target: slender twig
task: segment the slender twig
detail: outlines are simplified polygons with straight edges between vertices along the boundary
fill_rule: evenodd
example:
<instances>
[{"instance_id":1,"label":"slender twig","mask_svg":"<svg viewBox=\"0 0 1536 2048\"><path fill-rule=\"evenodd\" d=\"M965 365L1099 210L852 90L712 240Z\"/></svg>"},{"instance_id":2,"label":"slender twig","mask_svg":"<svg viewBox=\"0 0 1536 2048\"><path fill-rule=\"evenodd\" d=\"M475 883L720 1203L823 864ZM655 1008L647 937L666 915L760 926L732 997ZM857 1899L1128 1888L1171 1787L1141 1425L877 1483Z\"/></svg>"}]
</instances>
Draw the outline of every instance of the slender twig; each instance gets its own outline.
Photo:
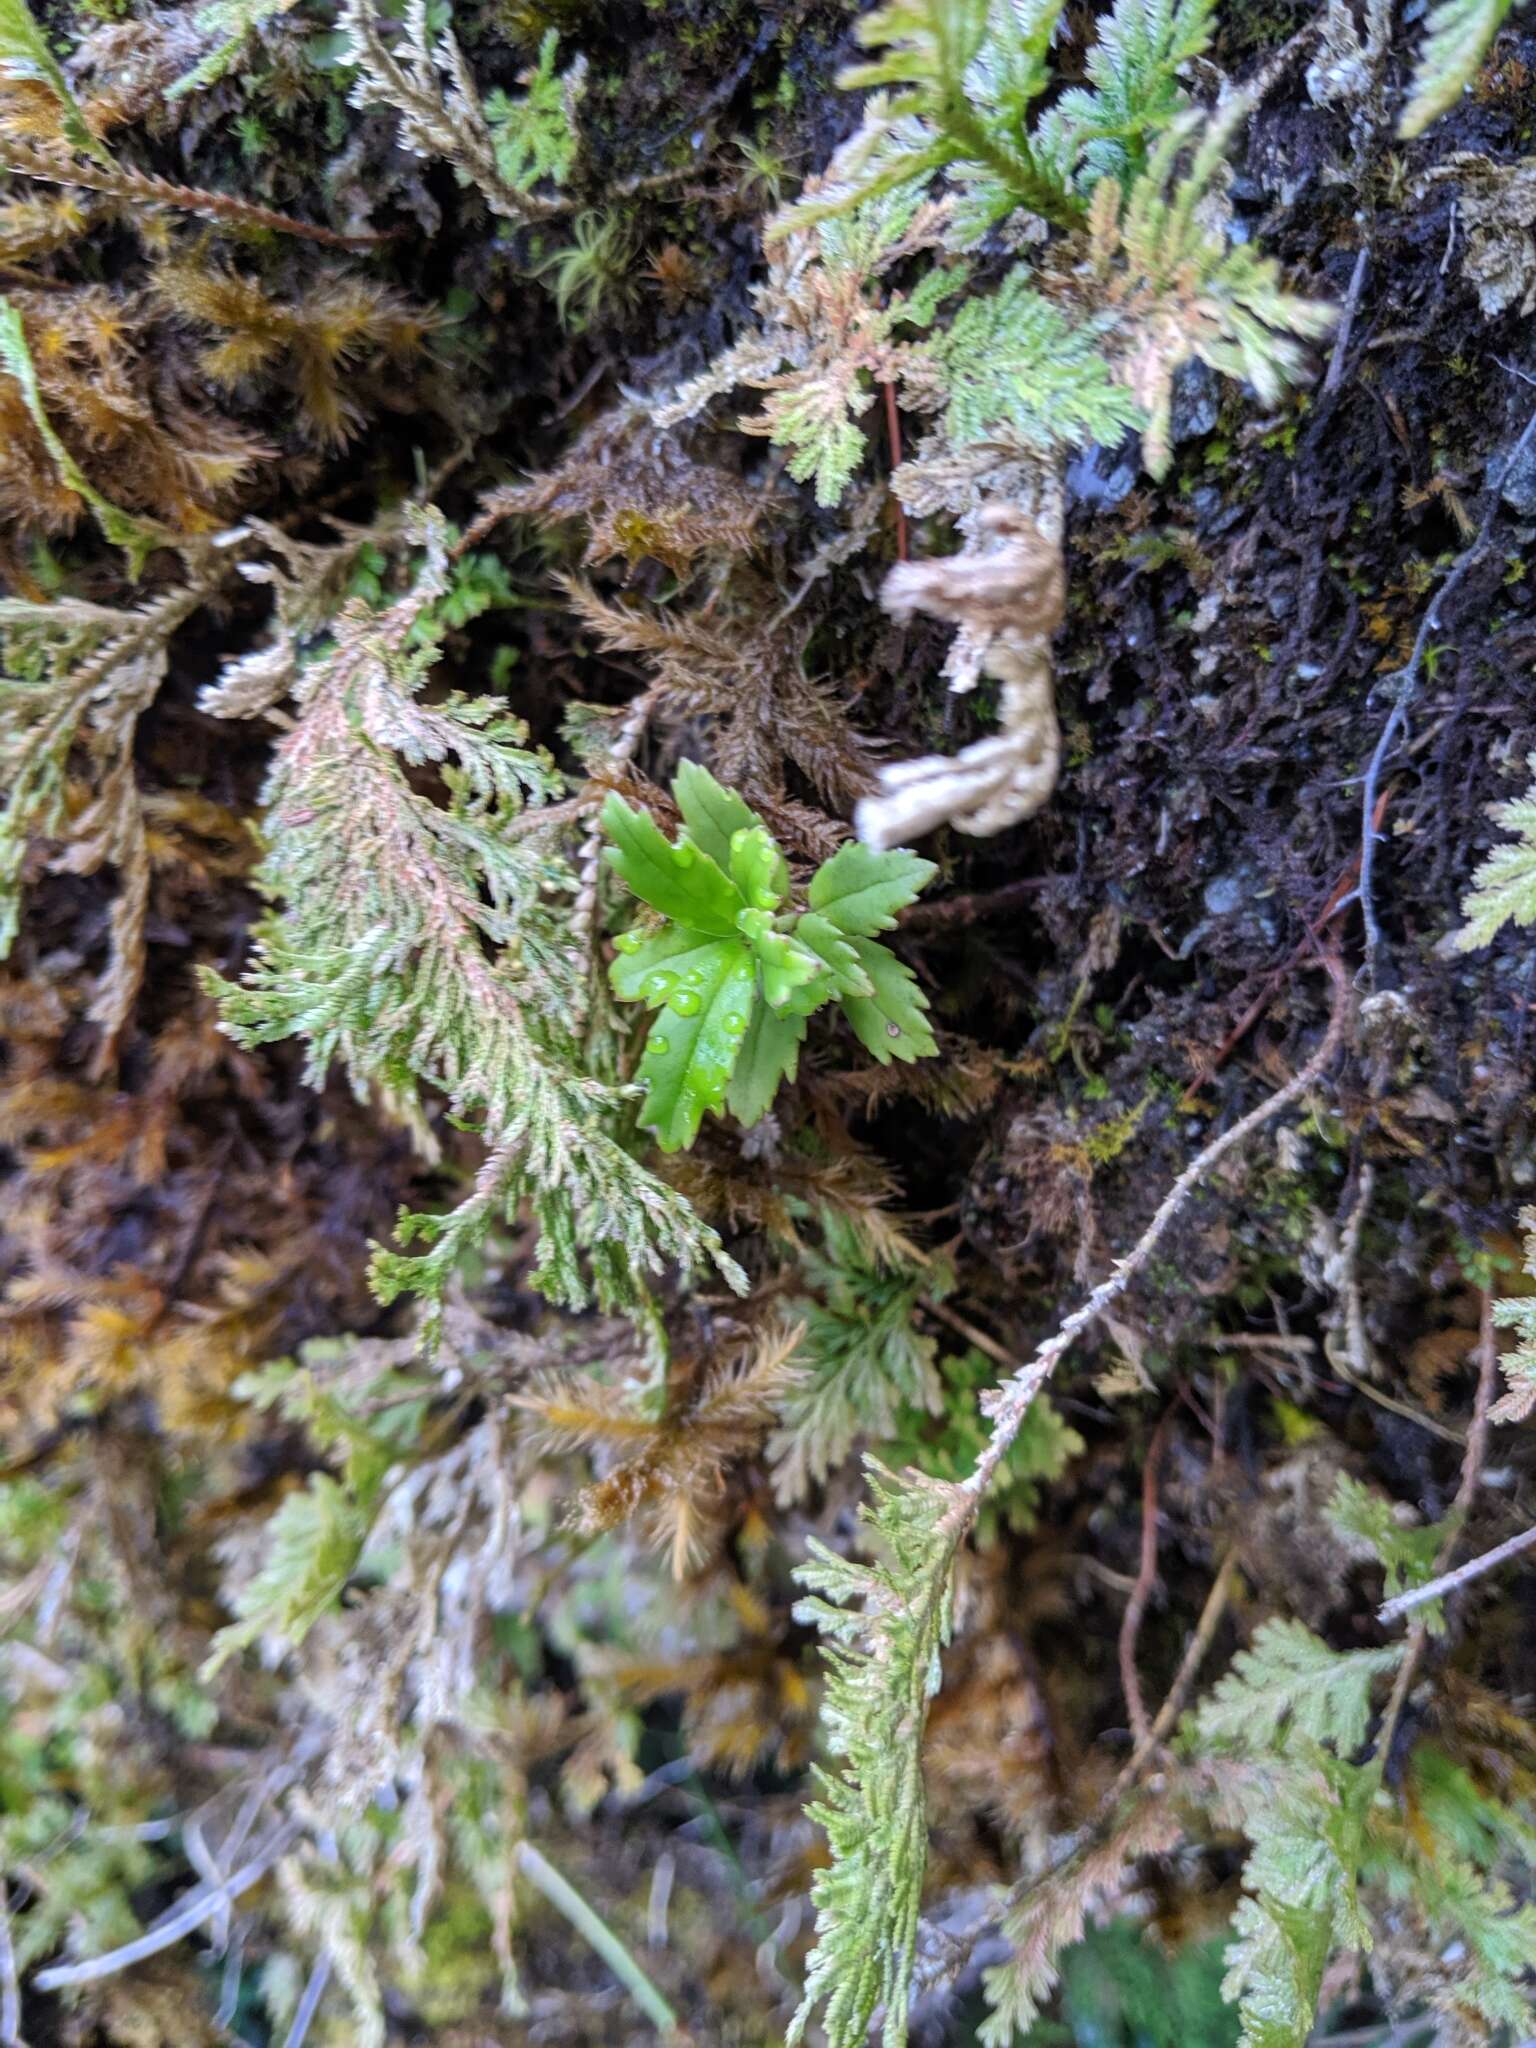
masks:
<instances>
[{"instance_id":1,"label":"slender twig","mask_svg":"<svg viewBox=\"0 0 1536 2048\"><path fill-rule=\"evenodd\" d=\"M1462 1516L1471 1506L1482 1480L1498 1371L1498 1350L1492 1293L1485 1289L1481 1297L1478 1346L1479 1371L1471 1423L1467 1432L1465 1456L1452 1512Z\"/></svg>"},{"instance_id":2,"label":"slender twig","mask_svg":"<svg viewBox=\"0 0 1536 2048\"><path fill-rule=\"evenodd\" d=\"M1442 1440L1464 1448L1466 1439L1463 1433L1359 1378L1338 1359L1330 1361L1331 1369L1355 1391L1383 1409L1400 1417Z\"/></svg>"},{"instance_id":3,"label":"slender twig","mask_svg":"<svg viewBox=\"0 0 1536 2048\"><path fill-rule=\"evenodd\" d=\"M532 1845L525 1841L519 1844L515 1855L520 1873L532 1883L601 1957L661 2033L674 2036L680 2031L677 2014L621 1941L560 1872Z\"/></svg>"},{"instance_id":4,"label":"slender twig","mask_svg":"<svg viewBox=\"0 0 1536 2048\"><path fill-rule=\"evenodd\" d=\"M1059 878L1051 875L1021 877L994 890L961 895L933 903L912 905L898 916L903 931L957 923L969 924L991 914L1009 909L1027 900Z\"/></svg>"},{"instance_id":5,"label":"slender twig","mask_svg":"<svg viewBox=\"0 0 1536 2048\"><path fill-rule=\"evenodd\" d=\"M1342 378L1345 357L1361 297L1370 256L1369 247L1363 244L1358 252L1340 317L1334 348L1322 387L1321 396L1326 398L1336 391Z\"/></svg>"},{"instance_id":6,"label":"slender twig","mask_svg":"<svg viewBox=\"0 0 1536 2048\"><path fill-rule=\"evenodd\" d=\"M221 1885L210 1889L195 1888L181 1907L131 1942L96 1957L69 1964L55 1965L38 1972L33 1980L39 1990L53 1990L99 1981L173 1946L218 1914L229 1901L258 1884L285 1852L299 1832L296 1823L287 1823L265 1850L253 1858Z\"/></svg>"},{"instance_id":7,"label":"slender twig","mask_svg":"<svg viewBox=\"0 0 1536 2048\"><path fill-rule=\"evenodd\" d=\"M331 1960L328 1950L322 1950L315 1960L283 2048L302 2048L312 2021L331 1974Z\"/></svg>"},{"instance_id":8,"label":"slender twig","mask_svg":"<svg viewBox=\"0 0 1536 2048\"><path fill-rule=\"evenodd\" d=\"M20 1997L16 1959L11 1935L8 1900L4 1878L0 1876L0 2048L23 2048L20 2031Z\"/></svg>"},{"instance_id":9,"label":"slender twig","mask_svg":"<svg viewBox=\"0 0 1536 2048\"><path fill-rule=\"evenodd\" d=\"M1536 1545L1536 1524L1490 1550L1416 1588L1408 1590L1383 1604L1378 1611L1378 1620L1387 1623L1418 1607L1451 1593Z\"/></svg>"},{"instance_id":10,"label":"slender twig","mask_svg":"<svg viewBox=\"0 0 1536 2048\"><path fill-rule=\"evenodd\" d=\"M1151 1728L1136 1668L1136 1652L1141 1625L1156 1579L1160 1467L1174 1410L1171 1405L1159 1421L1148 1448L1143 1470L1141 1539L1138 1572L1124 1612L1118 1642L1119 1673L1134 1743L1138 1749L1149 1741Z\"/></svg>"},{"instance_id":11,"label":"slender twig","mask_svg":"<svg viewBox=\"0 0 1536 2048\"><path fill-rule=\"evenodd\" d=\"M1374 1167L1368 1160L1361 1165L1357 1193L1340 1242L1341 1291L1344 1295L1346 1344L1350 1368L1357 1384L1371 1378L1371 1361L1365 1327L1363 1302L1359 1281L1358 1253L1364 1225L1369 1212L1374 1189Z\"/></svg>"},{"instance_id":12,"label":"slender twig","mask_svg":"<svg viewBox=\"0 0 1536 2048\"><path fill-rule=\"evenodd\" d=\"M961 1498L951 1513L969 1522L1019 1430L1033 1400L1069 1347L1114 1304L1144 1267L1189 1198L1226 1155L1242 1146L1264 1125L1307 1091L1331 1063L1340 1045L1350 1008L1349 990L1339 960L1335 954L1325 961L1335 985L1334 1009L1324 1037L1314 1055L1292 1079L1204 1148L1176 1178L1135 1246L1014 1375L982 1398L982 1411L993 1423L992 1436L973 1471L958 1489Z\"/></svg>"},{"instance_id":13,"label":"slender twig","mask_svg":"<svg viewBox=\"0 0 1536 2048\"><path fill-rule=\"evenodd\" d=\"M979 1349L1010 1373L1014 1373L1022 1369L1022 1362L1018 1356L985 1331L941 1301L926 1297L920 1305L926 1312L941 1320L957 1333Z\"/></svg>"},{"instance_id":14,"label":"slender twig","mask_svg":"<svg viewBox=\"0 0 1536 2048\"><path fill-rule=\"evenodd\" d=\"M1381 935L1374 904L1373 889L1377 835L1373 817L1381 775L1417 693L1432 634L1440 632L1444 607L1488 548L1504 481L1524 455L1536 431L1536 414L1534 410L1511 451L1487 485L1487 502L1476 534L1454 563L1422 618L1407 664L1397 672L1395 701L1370 759L1363 786L1361 807L1362 827L1359 894L1364 930L1364 974L1367 987L1375 992Z\"/></svg>"},{"instance_id":15,"label":"slender twig","mask_svg":"<svg viewBox=\"0 0 1536 2048\"><path fill-rule=\"evenodd\" d=\"M891 463L893 470L901 465L903 458L903 447L895 385L889 380L882 383L885 406L885 415ZM895 507L897 551L898 559L905 562L908 558L908 537L905 510L893 485L892 496Z\"/></svg>"},{"instance_id":16,"label":"slender twig","mask_svg":"<svg viewBox=\"0 0 1536 2048\"><path fill-rule=\"evenodd\" d=\"M374 247L393 238L392 233L347 234L304 221L228 193L184 186L116 161L107 167L86 163L75 157L61 157L9 136L0 145L0 169L44 182L93 190L134 205L158 205L191 212L232 227L244 227L287 235L338 248Z\"/></svg>"},{"instance_id":17,"label":"slender twig","mask_svg":"<svg viewBox=\"0 0 1536 2048\"><path fill-rule=\"evenodd\" d=\"M1498 1355L1491 1293L1484 1289L1481 1305L1478 1354L1479 1372L1472 1420L1467 1436L1457 1493L1452 1507L1453 1527L1437 1562L1442 1568L1449 1564L1460 1533L1461 1519L1476 1497L1484 1465L1497 1372ZM1429 1637L1428 1618L1419 1618L1412 1624L1376 1743L1376 1752L1389 1767L1397 1729ZM1498 1563L1536 1539L1535 1529L1490 1553L1382 1605L1378 1618L1384 1623L1422 1604Z\"/></svg>"},{"instance_id":18,"label":"slender twig","mask_svg":"<svg viewBox=\"0 0 1536 2048\"><path fill-rule=\"evenodd\" d=\"M1139 1741L1102 1804L1106 1816L1140 1776L1147 1762L1173 1728L1216 1633L1228 1603L1239 1562L1239 1549L1234 1543L1224 1557L1167 1696L1143 1740Z\"/></svg>"}]
</instances>

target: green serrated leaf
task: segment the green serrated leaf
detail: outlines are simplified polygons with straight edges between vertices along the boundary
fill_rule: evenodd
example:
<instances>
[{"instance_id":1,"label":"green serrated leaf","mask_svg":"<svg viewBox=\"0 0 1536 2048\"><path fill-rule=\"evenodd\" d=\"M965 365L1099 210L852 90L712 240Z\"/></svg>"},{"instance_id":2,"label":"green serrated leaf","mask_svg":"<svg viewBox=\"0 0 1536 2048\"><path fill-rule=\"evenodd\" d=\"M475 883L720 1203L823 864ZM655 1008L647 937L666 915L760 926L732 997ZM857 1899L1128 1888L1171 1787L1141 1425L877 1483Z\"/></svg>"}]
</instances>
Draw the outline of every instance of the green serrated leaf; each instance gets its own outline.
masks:
<instances>
[{"instance_id":1,"label":"green serrated leaf","mask_svg":"<svg viewBox=\"0 0 1536 2048\"><path fill-rule=\"evenodd\" d=\"M789 871L786 859L766 829L761 826L739 828L731 837L729 867L730 874L749 906L768 912L776 911L783 902L789 886Z\"/></svg>"},{"instance_id":2,"label":"green serrated leaf","mask_svg":"<svg viewBox=\"0 0 1536 2048\"><path fill-rule=\"evenodd\" d=\"M354 1501L330 1475L312 1473L304 1490L288 1495L266 1527L267 1550L262 1567L235 1600L239 1619L218 1632L200 1674L210 1679L230 1657L265 1634L279 1635L292 1645L301 1642L315 1622L336 1602L361 1556L373 1518L373 1501Z\"/></svg>"},{"instance_id":3,"label":"green serrated leaf","mask_svg":"<svg viewBox=\"0 0 1536 2048\"><path fill-rule=\"evenodd\" d=\"M720 941L680 925L670 925L648 936L633 932L622 934L616 942L619 951L609 970L610 987L619 1000L644 1002L651 1010L663 1006L684 972L703 964L699 957Z\"/></svg>"},{"instance_id":4,"label":"green serrated leaf","mask_svg":"<svg viewBox=\"0 0 1536 2048\"><path fill-rule=\"evenodd\" d=\"M743 1125L753 1125L769 1110L783 1081L795 1079L800 1047L806 1034L806 1018L789 1010L776 1012L763 1003L756 1003L726 1097L731 1112Z\"/></svg>"},{"instance_id":5,"label":"green serrated leaf","mask_svg":"<svg viewBox=\"0 0 1536 2048\"><path fill-rule=\"evenodd\" d=\"M847 936L869 936L895 926L896 912L914 900L938 871L936 864L904 848L879 852L854 840L844 845L816 872L806 895L812 910L819 912Z\"/></svg>"},{"instance_id":6,"label":"green serrated leaf","mask_svg":"<svg viewBox=\"0 0 1536 2048\"><path fill-rule=\"evenodd\" d=\"M860 965L875 990L871 997L845 996L840 999L844 1012L866 1049L884 1066L893 1058L908 1062L936 1053L937 1045L927 1018L927 1001L910 970L887 947L867 937L854 937L849 940Z\"/></svg>"},{"instance_id":7,"label":"green serrated leaf","mask_svg":"<svg viewBox=\"0 0 1536 2048\"><path fill-rule=\"evenodd\" d=\"M671 790L693 843L724 869L729 869L731 841L737 830L758 828L763 822L737 793L723 787L702 765L691 760L680 763Z\"/></svg>"},{"instance_id":8,"label":"green serrated leaf","mask_svg":"<svg viewBox=\"0 0 1536 2048\"><path fill-rule=\"evenodd\" d=\"M641 1126L653 1130L664 1152L682 1149L693 1143L705 1110L720 1110L753 1014L756 964L750 949L736 936L701 949L653 1023L637 1077L648 1087L640 1115Z\"/></svg>"},{"instance_id":9,"label":"green serrated leaf","mask_svg":"<svg viewBox=\"0 0 1536 2048\"><path fill-rule=\"evenodd\" d=\"M776 1009L781 1008L796 991L813 982L822 972L821 963L814 953L787 934L775 928L769 911L752 908L742 912L737 921L738 929L750 947L761 970L764 994L769 1004Z\"/></svg>"},{"instance_id":10,"label":"green serrated leaf","mask_svg":"<svg viewBox=\"0 0 1536 2048\"><path fill-rule=\"evenodd\" d=\"M604 858L636 896L676 922L717 938L735 935L738 917L746 906L735 884L710 855L689 841L671 845L648 814L636 810L615 793L608 794L601 815L602 828L612 842Z\"/></svg>"},{"instance_id":11,"label":"green serrated leaf","mask_svg":"<svg viewBox=\"0 0 1536 2048\"><path fill-rule=\"evenodd\" d=\"M832 993L838 996L873 997L874 985L861 965L852 945L828 916L809 910L796 921L795 937L824 963L828 976L826 992L818 998L825 1001Z\"/></svg>"}]
</instances>

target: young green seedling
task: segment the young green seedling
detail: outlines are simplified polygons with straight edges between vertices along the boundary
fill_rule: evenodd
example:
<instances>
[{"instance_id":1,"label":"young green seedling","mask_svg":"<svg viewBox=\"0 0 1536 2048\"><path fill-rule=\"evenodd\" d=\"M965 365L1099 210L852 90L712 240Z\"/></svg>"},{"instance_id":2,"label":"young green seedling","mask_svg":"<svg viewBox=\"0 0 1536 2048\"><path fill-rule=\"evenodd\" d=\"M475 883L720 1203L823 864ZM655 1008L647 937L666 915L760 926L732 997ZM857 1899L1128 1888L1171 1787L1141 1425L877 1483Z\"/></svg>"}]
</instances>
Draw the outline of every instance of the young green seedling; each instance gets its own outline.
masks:
<instances>
[{"instance_id":1,"label":"young green seedling","mask_svg":"<svg viewBox=\"0 0 1536 2048\"><path fill-rule=\"evenodd\" d=\"M882 1063L913 1060L936 1051L924 996L908 968L872 935L893 927L897 911L915 898L937 869L906 849L877 852L853 842L844 846L813 876L803 910L791 905L788 862L759 817L696 763L684 762L672 786L684 827L673 844L648 816L611 793L601 816L610 843L605 858L630 889L664 921L620 933L610 979L615 996L656 1010L638 1072L647 1089L640 1119L667 1152L691 1146L705 1112L727 1108L745 1125L766 1113L782 1080L794 1078L809 1016L836 1002L867 1049Z\"/></svg>"}]
</instances>

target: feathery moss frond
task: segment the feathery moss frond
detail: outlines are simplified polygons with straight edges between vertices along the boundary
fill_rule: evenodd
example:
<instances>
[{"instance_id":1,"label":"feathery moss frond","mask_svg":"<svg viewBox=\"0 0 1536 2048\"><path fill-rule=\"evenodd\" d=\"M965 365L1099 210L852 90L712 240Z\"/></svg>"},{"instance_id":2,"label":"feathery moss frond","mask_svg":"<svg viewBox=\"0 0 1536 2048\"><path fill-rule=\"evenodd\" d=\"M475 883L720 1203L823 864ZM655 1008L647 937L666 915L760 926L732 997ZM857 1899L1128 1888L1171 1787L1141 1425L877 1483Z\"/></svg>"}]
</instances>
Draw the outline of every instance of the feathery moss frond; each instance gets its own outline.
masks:
<instances>
[{"instance_id":1,"label":"feathery moss frond","mask_svg":"<svg viewBox=\"0 0 1536 2048\"><path fill-rule=\"evenodd\" d=\"M118 506L91 482L60 436L47 412L20 310L9 300L0 296L0 367L17 387L34 428L57 471L60 484L89 507L106 539L126 550L131 575L136 579L148 555L158 548L174 544L176 536L157 522L138 518Z\"/></svg>"},{"instance_id":2,"label":"feathery moss frond","mask_svg":"<svg viewBox=\"0 0 1536 2048\"><path fill-rule=\"evenodd\" d=\"M205 36L216 39L214 47L189 71L167 88L166 97L172 100L215 84L228 74L253 34L265 24L288 13L296 0L214 0L197 14L196 26Z\"/></svg>"},{"instance_id":3,"label":"feathery moss frond","mask_svg":"<svg viewBox=\"0 0 1536 2048\"><path fill-rule=\"evenodd\" d=\"M1466 921L1454 940L1460 950L1469 951L1491 943L1506 922L1522 930L1536 922L1536 779L1523 795L1491 808L1493 821L1517 837L1489 853L1476 870L1461 907ZM1527 765L1536 778L1536 754L1530 755Z\"/></svg>"},{"instance_id":4,"label":"feathery moss frond","mask_svg":"<svg viewBox=\"0 0 1536 2048\"><path fill-rule=\"evenodd\" d=\"M1122 324L1118 349L1122 377L1145 412L1144 459L1154 477L1167 467L1173 376L1182 363L1196 357L1225 375L1251 382L1263 402L1273 404L1306 367L1301 341L1320 338L1336 318L1333 307L1284 291L1277 263L1251 244L1230 244L1207 225L1199 212L1247 106L1240 95L1206 124L1186 169L1180 170L1181 153L1195 132L1196 116L1177 121L1163 136L1143 171L1123 193L1116 179L1104 178L1095 189L1090 226L1091 264Z\"/></svg>"},{"instance_id":5,"label":"feathery moss frond","mask_svg":"<svg viewBox=\"0 0 1536 2048\"><path fill-rule=\"evenodd\" d=\"M1410 98L1401 115L1398 132L1404 139L1415 137L1452 106L1472 77L1517 0L1437 0L1423 24L1423 38L1413 76Z\"/></svg>"},{"instance_id":6,"label":"feathery moss frond","mask_svg":"<svg viewBox=\"0 0 1536 2048\"><path fill-rule=\"evenodd\" d=\"M80 874L111 864L118 871L119 889L111 915L112 954L90 1015L103 1028L102 1057L108 1056L131 1006L142 973L150 875L145 829L132 763L136 724L164 681L171 638L222 578L222 565L210 564L184 584L137 611L122 611L65 598L46 604L15 598L0 600L0 788L0 959L8 953L19 926L22 869L30 846L41 838L63 842L53 865ZM88 799L71 814L70 766L86 771Z\"/></svg>"},{"instance_id":7,"label":"feathery moss frond","mask_svg":"<svg viewBox=\"0 0 1536 2048\"><path fill-rule=\"evenodd\" d=\"M372 1278L383 1300L416 1290L439 1302L455 1263L526 1202L540 1230L539 1286L565 1306L640 1307L647 1274L711 1258L734 1283L738 1270L683 1200L640 1166L624 1145L628 1090L584 1074L577 1036L588 963L569 945L559 906L576 885L555 838L524 813L561 787L551 762L524 749L522 728L488 697L423 704L418 695L437 652L430 608L449 586L446 541L438 521L426 527L427 556L412 592L382 615L355 600L338 616L334 650L299 679L300 720L278 747L266 792L271 842L259 876L273 903L242 984L211 979L231 1033L245 1045L304 1036L316 1078L339 1059L359 1085L373 1080L397 1092L440 1088L454 1114L478 1126L489 1151L470 1194L447 1215L406 1214L398 1234L424 1251L376 1251ZM438 771L447 801L420 792L405 771L427 763Z\"/></svg>"},{"instance_id":8,"label":"feathery moss frond","mask_svg":"<svg viewBox=\"0 0 1536 2048\"><path fill-rule=\"evenodd\" d=\"M554 136L552 86L562 84L558 114L567 124L582 77L579 67L560 82L546 76L546 50L552 63L553 46L545 44L526 102L519 111L505 94L498 96L494 116L482 100L460 45L448 25L436 28L426 0L408 0L398 41L386 40L386 24L371 0L346 0L338 20L358 75L350 97L358 109L384 104L400 115L402 146L419 156L443 158L463 183L476 187L494 213L521 223L546 219L565 210L563 204L536 196L527 186L546 172L553 178L568 169L572 153Z\"/></svg>"},{"instance_id":9,"label":"feathery moss frond","mask_svg":"<svg viewBox=\"0 0 1536 2048\"><path fill-rule=\"evenodd\" d=\"M921 1751L929 1701L940 1685L940 1656L951 1629L951 1574L955 1549L967 1524L955 1489L913 1473L898 1479L872 1458L865 1459L870 1493L860 1512L879 1553L871 1564L843 1557L812 1538L809 1561L796 1574L813 1595L796 1605L797 1617L820 1628L828 1672L821 1721L837 1768L816 1773L823 1797L809 1811L827 1833L833 1861L813 1880L817 1943L807 1966L805 1997L787 2034L793 2048L818 2005L829 2048L863 2048L876 2009L884 2008L882 2048L903 2048L928 1844Z\"/></svg>"}]
</instances>

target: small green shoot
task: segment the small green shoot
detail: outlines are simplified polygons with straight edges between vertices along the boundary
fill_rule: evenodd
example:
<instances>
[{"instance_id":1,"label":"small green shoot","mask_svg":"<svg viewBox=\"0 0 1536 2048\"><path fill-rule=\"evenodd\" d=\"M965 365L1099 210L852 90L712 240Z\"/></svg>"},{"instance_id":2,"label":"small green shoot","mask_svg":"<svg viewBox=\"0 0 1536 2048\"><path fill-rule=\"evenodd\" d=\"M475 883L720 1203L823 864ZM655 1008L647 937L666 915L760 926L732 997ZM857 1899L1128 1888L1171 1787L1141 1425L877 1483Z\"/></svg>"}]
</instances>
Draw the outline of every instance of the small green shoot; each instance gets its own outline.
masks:
<instances>
[{"instance_id":1,"label":"small green shoot","mask_svg":"<svg viewBox=\"0 0 1536 2048\"><path fill-rule=\"evenodd\" d=\"M757 814L694 762L683 763L672 787L684 824L675 843L668 841L650 817L611 793L602 812L609 863L632 892L665 921L620 933L609 980L616 996L657 1010L639 1070L647 1092L640 1119L667 1152L691 1146L706 1110L728 1109L746 1125L765 1115L783 1079L794 1078L809 1016L837 1002L865 1047L881 1062L912 1061L936 1051L925 999L909 969L873 935L890 927L936 871L934 864L906 850L876 852L855 842L843 846L811 879L804 910L791 907L788 862Z\"/></svg>"}]
</instances>

